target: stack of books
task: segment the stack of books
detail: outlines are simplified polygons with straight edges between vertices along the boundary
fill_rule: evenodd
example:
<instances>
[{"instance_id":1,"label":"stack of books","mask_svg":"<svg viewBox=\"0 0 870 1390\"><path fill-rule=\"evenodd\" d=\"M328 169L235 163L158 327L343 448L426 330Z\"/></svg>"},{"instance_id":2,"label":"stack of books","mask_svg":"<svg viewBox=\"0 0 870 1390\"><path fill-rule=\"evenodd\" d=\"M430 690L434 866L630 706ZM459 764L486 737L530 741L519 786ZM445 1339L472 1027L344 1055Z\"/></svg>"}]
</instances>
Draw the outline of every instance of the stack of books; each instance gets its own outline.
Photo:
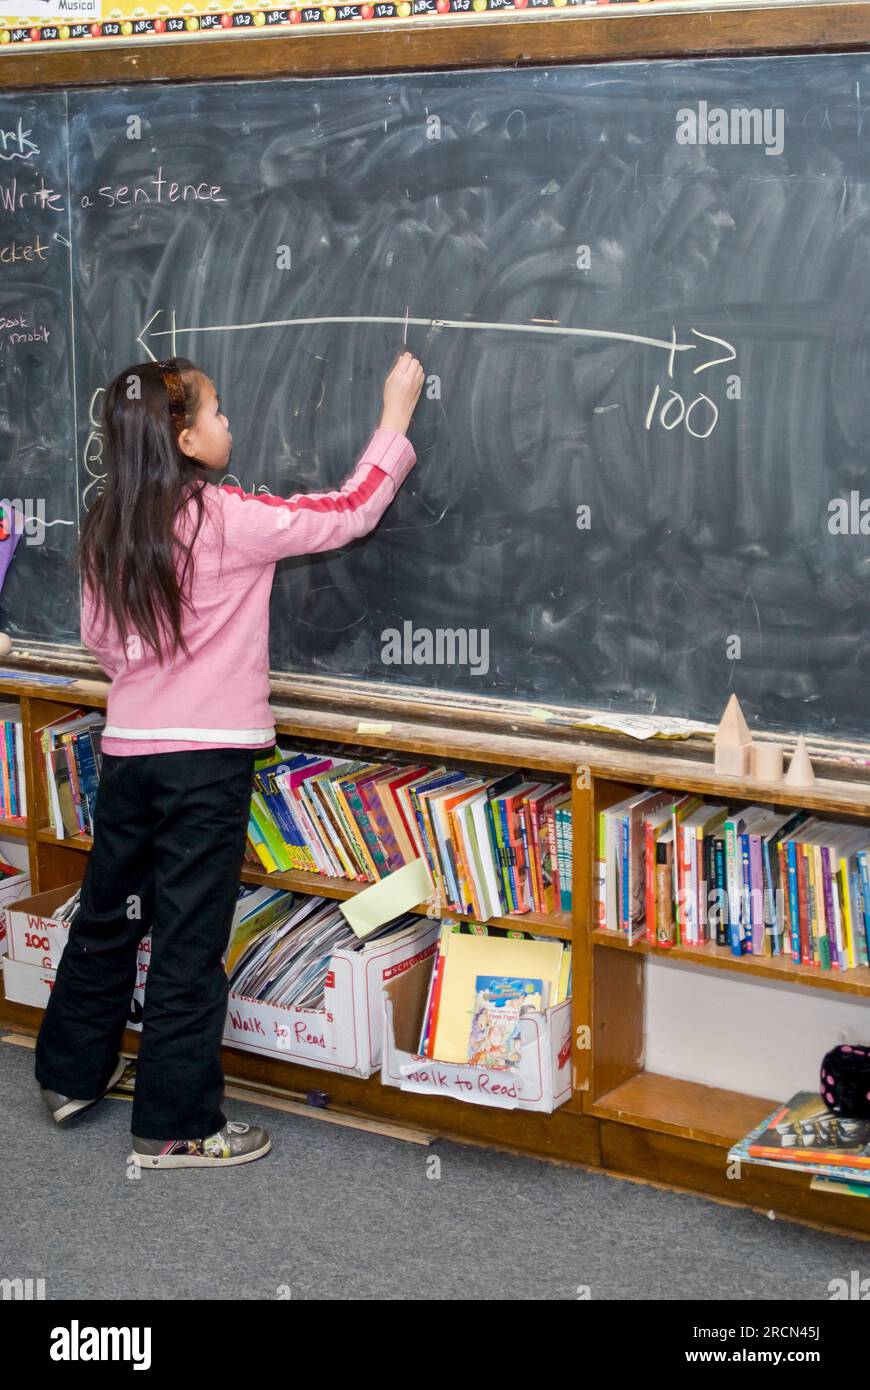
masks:
<instances>
[{"instance_id":1,"label":"stack of books","mask_svg":"<svg viewBox=\"0 0 870 1390\"><path fill-rule=\"evenodd\" d=\"M100 741L106 718L97 712L87 713L75 708L67 714L34 732L42 758L37 758L51 826L59 840L82 833L93 835L93 820L102 761Z\"/></svg>"},{"instance_id":2,"label":"stack of books","mask_svg":"<svg viewBox=\"0 0 870 1390\"><path fill-rule=\"evenodd\" d=\"M543 939L518 930L447 921L442 924L438 951L433 964L417 1055L441 1061L507 1068L519 1063L520 1022L528 1009L541 1013L571 996L571 946L557 939Z\"/></svg>"},{"instance_id":3,"label":"stack of books","mask_svg":"<svg viewBox=\"0 0 870 1390\"><path fill-rule=\"evenodd\" d=\"M377 882L404 865L421 858L427 865L433 888L444 908L483 919L515 913L569 911L571 906L571 813L569 785L532 779L518 771L498 778L425 765L410 766L289 752L255 771L249 831L249 860L273 871L297 870L369 883Z\"/></svg>"},{"instance_id":4,"label":"stack of books","mask_svg":"<svg viewBox=\"0 0 870 1390\"><path fill-rule=\"evenodd\" d=\"M764 805L732 809L691 796L657 790L637 794L600 813L598 831L598 926L624 935L632 942L642 939L661 947L713 944L729 948L734 955L791 956L792 962L824 969L850 969L870 963L870 830L866 825L827 821L804 812L778 812Z\"/></svg>"},{"instance_id":5,"label":"stack of books","mask_svg":"<svg viewBox=\"0 0 870 1390\"><path fill-rule=\"evenodd\" d=\"M23 822L27 814L24 762L23 728L20 705L14 702L0 704L0 785L0 818Z\"/></svg>"},{"instance_id":6,"label":"stack of books","mask_svg":"<svg viewBox=\"0 0 870 1390\"><path fill-rule=\"evenodd\" d=\"M839 1116L830 1111L817 1093L799 1092L786 1104L782 1105L729 1151L728 1159L803 1172L814 1175L813 1185L828 1191L852 1191L856 1195L870 1195L870 1120Z\"/></svg>"},{"instance_id":7,"label":"stack of books","mask_svg":"<svg viewBox=\"0 0 870 1390\"><path fill-rule=\"evenodd\" d=\"M227 962L230 993L244 998L271 1004L309 1009L324 1008L324 989L331 956L335 950L364 950L374 940L389 937L391 943L420 929L419 918L408 915L386 924L361 941L352 930L335 902L315 896L305 897L287 894L276 921L253 935L234 953L232 940Z\"/></svg>"}]
</instances>

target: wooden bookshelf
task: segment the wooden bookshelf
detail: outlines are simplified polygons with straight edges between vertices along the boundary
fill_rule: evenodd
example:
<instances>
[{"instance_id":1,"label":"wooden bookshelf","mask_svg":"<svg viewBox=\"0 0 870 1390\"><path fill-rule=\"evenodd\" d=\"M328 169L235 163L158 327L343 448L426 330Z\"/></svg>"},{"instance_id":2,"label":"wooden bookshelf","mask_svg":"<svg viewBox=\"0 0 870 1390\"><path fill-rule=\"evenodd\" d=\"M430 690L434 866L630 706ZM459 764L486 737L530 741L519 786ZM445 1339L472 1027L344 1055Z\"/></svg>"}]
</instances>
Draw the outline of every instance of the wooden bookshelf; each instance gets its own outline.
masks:
<instances>
[{"instance_id":1,"label":"wooden bookshelf","mask_svg":"<svg viewBox=\"0 0 870 1390\"><path fill-rule=\"evenodd\" d=\"M870 820L870 776L837 765L838 749L812 749L820 778L810 794L715 776L706 739L654 748L522 716L518 709L434 699L378 691L374 710L352 683L336 683L333 690L279 678L273 703L279 740L288 746L399 755L483 770L528 768L572 786L574 878L572 914L523 914L498 918L496 923L570 941L574 952L572 1097L552 1114L497 1110L382 1087L378 1073L364 1080L226 1048L225 1074L284 1091L325 1091L335 1107L471 1143L485 1144L665 1184L870 1238L870 1203L811 1191L808 1175L756 1167L737 1184L726 1180L726 1150L786 1097L760 1098L644 1070L645 963L664 956L690 968L741 973L763 987L770 981L827 990L844 999L870 999L870 970L824 971L793 964L789 957L735 959L726 948L679 946L667 951L644 942L633 944L597 926L594 865L598 813L636 790L655 786L728 800L806 807L826 816ZM53 832L34 758L33 732L75 704L87 709L104 709L107 687L94 668L78 658L69 665L82 679L56 688L0 680L2 699L20 699L25 733L28 823L12 831L28 841L33 893L79 881L93 840L84 835L58 840ZM303 872L270 873L246 862L242 879L343 900L367 885ZM41 1012L0 998L0 1025L36 1033ZM130 1051L138 1050L138 1034L126 1034Z\"/></svg>"},{"instance_id":2,"label":"wooden bookshelf","mask_svg":"<svg viewBox=\"0 0 870 1390\"><path fill-rule=\"evenodd\" d=\"M48 825L43 825L36 830L35 837L38 842L48 844L58 844L66 847L88 851L94 846L92 836L82 833L76 836L70 836L58 837L53 829Z\"/></svg>"},{"instance_id":3,"label":"wooden bookshelf","mask_svg":"<svg viewBox=\"0 0 870 1390\"><path fill-rule=\"evenodd\" d=\"M727 1149L734 1143L735 1136L741 1136L760 1123L777 1105L776 1099L766 1100L653 1073L640 1072L590 1106L590 1112L603 1118L649 1130L681 1137Z\"/></svg>"},{"instance_id":4,"label":"wooden bookshelf","mask_svg":"<svg viewBox=\"0 0 870 1390\"><path fill-rule=\"evenodd\" d=\"M284 887L293 891L339 899L347 899L371 885L299 871L269 872L245 864L242 873L242 881ZM524 914L514 914L486 919L489 924L509 929L513 928L570 941L574 937L570 915L566 913L548 915L531 912ZM476 921L481 919L449 910L442 914L463 921ZM410 910L423 916L430 915L424 903Z\"/></svg>"},{"instance_id":5,"label":"wooden bookshelf","mask_svg":"<svg viewBox=\"0 0 870 1390\"><path fill-rule=\"evenodd\" d=\"M625 938L614 932L597 929L591 932L591 943L594 948L611 948L648 955L666 960L677 960L715 969L733 970L744 976L753 976L870 998L870 968L860 967L843 972L835 970L824 971L805 965L794 964L789 956L765 957L742 956L736 959L728 949L711 944L662 948L645 941L629 944Z\"/></svg>"},{"instance_id":6,"label":"wooden bookshelf","mask_svg":"<svg viewBox=\"0 0 870 1390\"><path fill-rule=\"evenodd\" d=\"M315 895L343 901L364 890L370 884L303 871L268 871L245 862L240 876L243 882L277 887L303 894ZM515 928L541 935L570 941L574 937L571 915L565 912L549 914L530 912L523 914L512 914L485 919L488 924L510 929ZM93 846L93 837L83 833L73 837L58 838L50 826L41 826L36 833L37 842L88 852ZM443 914L462 921L478 921L476 917L451 910ZM410 910L424 916L431 915L427 904L421 904Z\"/></svg>"}]
</instances>

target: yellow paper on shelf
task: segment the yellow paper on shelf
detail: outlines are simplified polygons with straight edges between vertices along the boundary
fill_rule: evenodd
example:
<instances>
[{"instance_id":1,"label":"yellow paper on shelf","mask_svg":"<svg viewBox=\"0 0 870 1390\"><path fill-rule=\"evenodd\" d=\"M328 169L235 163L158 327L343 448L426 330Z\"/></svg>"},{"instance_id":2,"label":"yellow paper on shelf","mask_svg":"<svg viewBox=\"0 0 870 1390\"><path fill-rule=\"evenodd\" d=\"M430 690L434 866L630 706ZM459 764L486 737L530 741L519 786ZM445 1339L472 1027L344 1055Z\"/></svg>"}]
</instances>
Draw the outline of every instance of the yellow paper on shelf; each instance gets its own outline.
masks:
<instances>
[{"instance_id":1,"label":"yellow paper on shelf","mask_svg":"<svg viewBox=\"0 0 870 1390\"><path fill-rule=\"evenodd\" d=\"M362 938L383 924L426 901L432 893L433 885L425 862L418 858L362 891L341 905L341 911L354 932Z\"/></svg>"},{"instance_id":2,"label":"yellow paper on shelf","mask_svg":"<svg viewBox=\"0 0 870 1390\"><path fill-rule=\"evenodd\" d=\"M458 933L450 933L446 941L446 953L443 969L443 980L436 1032L432 1054L434 1059L446 1062L467 1062L477 976L502 976L543 980L549 986L548 999L550 1003L557 1000L563 952L562 942L558 940L531 940Z\"/></svg>"},{"instance_id":3,"label":"yellow paper on shelf","mask_svg":"<svg viewBox=\"0 0 870 1390\"><path fill-rule=\"evenodd\" d=\"M714 730L704 728L694 721L673 717L657 717L640 715L603 714L591 716L587 719L572 721L573 727L622 733L639 740L655 738L674 739L687 739L693 736L711 737Z\"/></svg>"}]
</instances>

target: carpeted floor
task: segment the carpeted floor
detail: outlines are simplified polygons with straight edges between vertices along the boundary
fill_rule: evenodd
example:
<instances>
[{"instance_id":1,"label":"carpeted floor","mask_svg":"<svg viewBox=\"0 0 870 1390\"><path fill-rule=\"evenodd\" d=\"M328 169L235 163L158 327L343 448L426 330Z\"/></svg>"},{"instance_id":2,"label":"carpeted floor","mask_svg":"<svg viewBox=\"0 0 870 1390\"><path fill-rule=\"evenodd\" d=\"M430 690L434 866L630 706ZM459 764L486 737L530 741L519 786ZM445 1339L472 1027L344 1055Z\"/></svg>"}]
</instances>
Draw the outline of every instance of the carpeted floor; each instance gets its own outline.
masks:
<instances>
[{"instance_id":1,"label":"carpeted floor","mask_svg":"<svg viewBox=\"0 0 870 1390\"><path fill-rule=\"evenodd\" d=\"M65 1131L55 1128L40 1102L30 1050L0 1042L0 1098L4 1143L0 1180L0 1278L44 1279L46 1299L210 1299L574 1300L585 1285L594 1299L827 1300L830 1279L870 1276L870 1245L706 1201L547 1163L442 1141L428 1148L244 1103L227 1102L226 1115L267 1126L274 1150L260 1161L219 1173L179 1170L128 1176L129 1102L106 1099ZM440 1160L440 1179L426 1177L434 1156Z\"/></svg>"}]
</instances>

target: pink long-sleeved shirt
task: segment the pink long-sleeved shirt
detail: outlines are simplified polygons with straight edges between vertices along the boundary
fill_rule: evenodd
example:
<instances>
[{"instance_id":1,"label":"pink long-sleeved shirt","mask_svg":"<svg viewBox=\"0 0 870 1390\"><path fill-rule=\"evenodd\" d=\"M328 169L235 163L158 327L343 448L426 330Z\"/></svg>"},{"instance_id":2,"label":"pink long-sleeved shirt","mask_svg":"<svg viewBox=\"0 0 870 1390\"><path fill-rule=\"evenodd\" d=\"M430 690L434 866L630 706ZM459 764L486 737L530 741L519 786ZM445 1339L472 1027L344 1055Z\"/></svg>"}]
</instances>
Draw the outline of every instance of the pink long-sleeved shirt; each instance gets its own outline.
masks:
<instances>
[{"instance_id":1,"label":"pink long-sleeved shirt","mask_svg":"<svg viewBox=\"0 0 870 1390\"><path fill-rule=\"evenodd\" d=\"M351 476L338 491L282 497L244 493L240 488L206 485L202 492L207 511L194 546L195 573L190 591L191 609L184 609L182 625L190 656L180 651L161 667L149 646L131 633L123 646L111 621L101 633L102 617L86 585L82 598L81 639L111 679L102 749L113 756L224 747L268 748L274 741L274 721L269 701L269 600L276 562L284 557L334 549L368 533L376 526L417 457L409 440L395 430L379 427L372 435ZM192 527L195 511L192 500L181 514L181 528Z\"/></svg>"}]
</instances>

